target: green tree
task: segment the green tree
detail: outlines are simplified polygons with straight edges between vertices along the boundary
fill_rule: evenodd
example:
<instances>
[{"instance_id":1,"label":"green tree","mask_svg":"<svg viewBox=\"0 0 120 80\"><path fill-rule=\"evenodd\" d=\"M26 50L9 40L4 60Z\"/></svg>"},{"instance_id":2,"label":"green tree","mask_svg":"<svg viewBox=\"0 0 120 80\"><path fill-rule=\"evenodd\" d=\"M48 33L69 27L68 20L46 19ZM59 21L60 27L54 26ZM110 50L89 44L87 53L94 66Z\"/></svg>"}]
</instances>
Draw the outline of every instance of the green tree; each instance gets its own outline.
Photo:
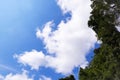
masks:
<instances>
[{"instance_id":1,"label":"green tree","mask_svg":"<svg viewBox=\"0 0 120 80\"><path fill-rule=\"evenodd\" d=\"M64 78L58 79L61 80L75 80L74 76L72 75L69 76Z\"/></svg>"},{"instance_id":2,"label":"green tree","mask_svg":"<svg viewBox=\"0 0 120 80\"><path fill-rule=\"evenodd\" d=\"M92 2L91 8L93 9L91 13L90 20L88 22L89 27L90 27L96 32L98 39L102 41L102 45L101 43L100 48L94 50L95 55L89 66L85 69L80 69L79 75L79 79L82 80L120 80L120 33L116 28L116 26L120 25L119 21L120 17L120 0L91 0Z\"/></svg>"}]
</instances>

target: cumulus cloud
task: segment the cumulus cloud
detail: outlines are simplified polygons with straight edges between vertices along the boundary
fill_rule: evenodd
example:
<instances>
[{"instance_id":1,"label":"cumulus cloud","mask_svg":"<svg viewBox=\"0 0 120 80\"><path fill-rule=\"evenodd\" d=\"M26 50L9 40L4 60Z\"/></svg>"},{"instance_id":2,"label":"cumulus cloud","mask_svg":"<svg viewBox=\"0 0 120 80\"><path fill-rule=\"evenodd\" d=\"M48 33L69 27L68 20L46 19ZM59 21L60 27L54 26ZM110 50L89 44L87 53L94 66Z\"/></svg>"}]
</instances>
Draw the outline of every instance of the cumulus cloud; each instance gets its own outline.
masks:
<instances>
[{"instance_id":1,"label":"cumulus cloud","mask_svg":"<svg viewBox=\"0 0 120 80\"><path fill-rule=\"evenodd\" d=\"M64 14L69 13L71 14L71 18L65 23L63 20L55 27L59 27L58 28L57 30L52 30L52 25L53 27L55 23L52 21L47 22L44 26L44 28L43 30L37 29L36 36L41 40L43 40L43 42L45 45L45 49L47 50L48 54L44 54L44 53L40 51L40 52L35 50L30 52L26 52L20 55L16 55L17 59L18 57L18 62L22 63L26 65L26 64L32 67L32 69L37 69L41 66L49 67L55 69L56 72L59 73L67 74L71 73L75 66L76 67L80 67L84 68L88 65L88 61L86 60L86 56L91 48L94 48L94 44L95 44L97 40L95 36L96 35L92 29L88 28L87 24L87 20L88 21L91 9L90 6L90 1L88 0L58 0L57 3L61 9L63 13Z\"/></svg>"},{"instance_id":2,"label":"cumulus cloud","mask_svg":"<svg viewBox=\"0 0 120 80\"><path fill-rule=\"evenodd\" d=\"M41 67L44 63L45 65L45 56L41 51L39 52L35 50L31 50L33 51L27 52L27 51L22 54L21 53L18 57L18 55L14 55L15 58L18 58L18 62L24 64L24 65L28 65L32 67L31 69L37 69L38 70L40 65Z\"/></svg>"},{"instance_id":3,"label":"cumulus cloud","mask_svg":"<svg viewBox=\"0 0 120 80\"><path fill-rule=\"evenodd\" d=\"M96 39L95 34L89 27L88 29L87 22L89 18L90 13L90 9L91 11L89 4L90 6L90 2L85 0L84 1L82 0L58 0L58 4L62 10L64 14L68 12L70 12L71 16L71 19L66 23L65 24L62 20L58 26L57 25L58 29L54 31L52 31L52 25L54 25L55 24L51 21L47 23L42 31L38 30L37 31L36 35L41 39L41 37L44 41L44 43L46 46L47 51L51 54L53 54L56 56L54 57L49 57L49 62L48 66L54 68L57 72L62 73L71 73L71 72L75 66L76 67L80 66L84 68L88 63L85 56L86 56L90 49L93 48L95 43L96 43Z\"/></svg>"},{"instance_id":4,"label":"cumulus cloud","mask_svg":"<svg viewBox=\"0 0 120 80\"><path fill-rule=\"evenodd\" d=\"M49 77L47 77L43 75L42 74L39 80L53 80Z\"/></svg>"},{"instance_id":5,"label":"cumulus cloud","mask_svg":"<svg viewBox=\"0 0 120 80\"><path fill-rule=\"evenodd\" d=\"M1 75L0 76L0 80L33 80L33 79L28 77L27 72L28 71L22 70L24 71L20 74L13 74L11 73L5 76L5 77Z\"/></svg>"}]
</instances>

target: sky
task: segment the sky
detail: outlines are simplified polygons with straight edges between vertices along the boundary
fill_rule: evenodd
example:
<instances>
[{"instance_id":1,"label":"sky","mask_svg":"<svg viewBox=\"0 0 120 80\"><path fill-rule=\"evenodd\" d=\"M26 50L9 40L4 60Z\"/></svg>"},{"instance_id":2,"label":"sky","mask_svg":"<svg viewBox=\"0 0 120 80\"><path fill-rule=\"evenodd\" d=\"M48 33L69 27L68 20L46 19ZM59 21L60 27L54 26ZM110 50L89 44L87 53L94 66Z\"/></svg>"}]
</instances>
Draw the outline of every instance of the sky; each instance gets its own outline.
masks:
<instances>
[{"instance_id":1,"label":"sky","mask_svg":"<svg viewBox=\"0 0 120 80\"><path fill-rule=\"evenodd\" d=\"M89 19L91 9L90 6L91 2L88 0L0 0L0 80L57 80L68 75L73 74L77 80L78 76L79 69L80 67L84 69L89 63L92 58L93 54L93 49L98 47L96 35L94 31L88 27L87 22Z\"/></svg>"}]
</instances>

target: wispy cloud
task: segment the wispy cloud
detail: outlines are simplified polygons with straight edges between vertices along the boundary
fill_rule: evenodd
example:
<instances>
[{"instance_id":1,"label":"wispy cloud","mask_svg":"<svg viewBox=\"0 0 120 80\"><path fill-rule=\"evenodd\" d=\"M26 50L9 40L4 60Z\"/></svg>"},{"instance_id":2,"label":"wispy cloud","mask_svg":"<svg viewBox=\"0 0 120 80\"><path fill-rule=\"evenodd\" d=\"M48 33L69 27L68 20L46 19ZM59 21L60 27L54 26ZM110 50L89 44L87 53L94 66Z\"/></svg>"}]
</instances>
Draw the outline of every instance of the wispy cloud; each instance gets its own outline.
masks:
<instances>
[{"instance_id":1,"label":"wispy cloud","mask_svg":"<svg viewBox=\"0 0 120 80\"><path fill-rule=\"evenodd\" d=\"M0 64L0 68L5 70L13 72L17 72L17 70L13 68L6 65Z\"/></svg>"},{"instance_id":2,"label":"wispy cloud","mask_svg":"<svg viewBox=\"0 0 120 80\"><path fill-rule=\"evenodd\" d=\"M0 80L33 80L33 79L28 77L28 74L26 70L22 70L24 71L20 74L13 74L11 73L5 76L0 75Z\"/></svg>"},{"instance_id":3,"label":"wispy cloud","mask_svg":"<svg viewBox=\"0 0 120 80\"><path fill-rule=\"evenodd\" d=\"M43 75L41 75L39 79L40 80L53 80L49 77L47 77Z\"/></svg>"}]
</instances>

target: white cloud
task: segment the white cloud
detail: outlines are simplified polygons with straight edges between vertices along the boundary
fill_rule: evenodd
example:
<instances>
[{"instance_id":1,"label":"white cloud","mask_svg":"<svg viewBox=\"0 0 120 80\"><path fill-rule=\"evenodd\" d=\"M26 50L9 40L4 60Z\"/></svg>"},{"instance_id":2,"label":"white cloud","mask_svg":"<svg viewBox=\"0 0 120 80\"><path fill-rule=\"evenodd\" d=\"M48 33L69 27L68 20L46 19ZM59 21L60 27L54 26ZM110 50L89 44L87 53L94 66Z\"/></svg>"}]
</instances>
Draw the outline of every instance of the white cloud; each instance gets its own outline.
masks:
<instances>
[{"instance_id":1,"label":"white cloud","mask_svg":"<svg viewBox=\"0 0 120 80\"><path fill-rule=\"evenodd\" d=\"M89 50L94 47L95 42L96 44L96 39L94 31L92 31L89 27L88 29L87 22L89 18L90 13L90 9L91 11L89 4L90 6L90 1L82 0L58 0L58 3L60 7L63 11L63 13L71 12L71 16L72 16L70 20L69 19L67 23L64 23L64 21L60 21L62 22L58 25L58 29L54 31L50 31L52 30L52 26L54 23L52 21L47 23L42 31L38 30L36 35L41 39L42 37L46 46L46 48L50 54L53 54L54 52L55 57L48 57L49 59L48 66L53 68L59 73L71 73L74 67L76 67L80 66L84 68L88 63L85 56L86 56Z\"/></svg>"},{"instance_id":2,"label":"white cloud","mask_svg":"<svg viewBox=\"0 0 120 80\"><path fill-rule=\"evenodd\" d=\"M25 70L21 73L23 74L15 74L15 75L11 73L5 76L5 77L1 75L0 76L0 80L33 80L33 79L28 77L27 72Z\"/></svg>"},{"instance_id":3,"label":"white cloud","mask_svg":"<svg viewBox=\"0 0 120 80\"><path fill-rule=\"evenodd\" d=\"M18 55L14 55L15 58L18 58L18 62L24 64L24 65L28 65L32 67L32 69L37 69L38 70L40 65L41 67L44 63L45 65L45 59L44 61L45 57L44 54L41 52L35 51L37 50L33 50L30 52L24 52L24 54L20 54L18 57Z\"/></svg>"},{"instance_id":4,"label":"white cloud","mask_svg":"<svg viewBox=\"0 0 120 80\"><path fill-rule=\"evenodd\" d=\"M53 80L49 77L45 77L47 76L42 75L39 80Z\"/></svg>"},{"instance_id":5,"label":"white cloud","mask_svg":"<svg viewBox=\"0 0 120 80\"><path fill-rule=\"evenodd\" d=\"M94 44L95 44L97 40L95 36L96 35L92 29L88 28L87 24L87 20L88 21L91 9L90 6L90 1L88 0L58 0L58 4L64 14L70 11L71 17L72 18L65 23L62 20L58 26L57 25L58 29L54 31L52 31L52 26L54 25L53 21L47 22L45 25L43 30L41 30L37 29L36 36L41 39L42 39L44 44L45 44L45 49L49 52L46 55L41 52L35 50L30 52L26 52L20 55L17 55L18 61L21 63L26 64L32 67L32 69L37 69L41 66L49 67L55 69L56 72L59 73L67 74L71 73L74 68L75 67L79 67L80 65L83 69L84 68L88 65L88 61L86 60L86 56L91 48L94 48Z\"/></svg>"},{"instance_id":6,"label":"white cloud","mask_svg":"<svg viewBox=\"0 0 120 80\"><path fill-rule=\"evenodd\" d=\"M1 74L0 76L0 80L4 80L4 78Z\"/></svg>"}]
</instances>

